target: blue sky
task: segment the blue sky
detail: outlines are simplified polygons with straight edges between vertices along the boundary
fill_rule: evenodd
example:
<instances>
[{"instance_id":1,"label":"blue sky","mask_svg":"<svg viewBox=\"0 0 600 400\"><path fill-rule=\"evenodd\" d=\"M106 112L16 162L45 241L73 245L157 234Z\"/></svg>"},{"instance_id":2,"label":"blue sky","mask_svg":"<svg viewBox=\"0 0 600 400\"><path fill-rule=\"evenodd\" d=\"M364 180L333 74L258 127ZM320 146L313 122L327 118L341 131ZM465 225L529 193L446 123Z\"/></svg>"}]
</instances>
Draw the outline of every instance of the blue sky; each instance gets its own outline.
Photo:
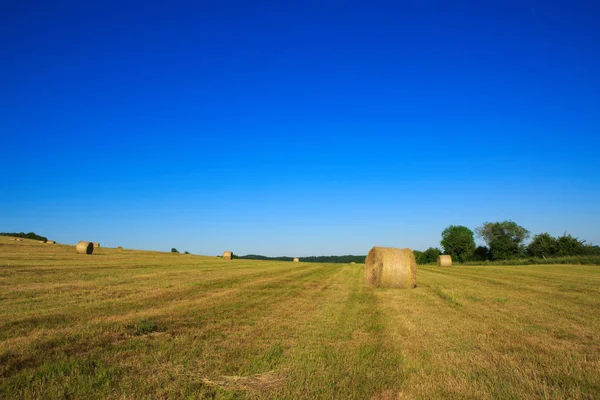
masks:
<instances>
[{"instance_id":1,"label":"blue sky","mask_svg":"<svg viewBox=\"0 0 600 400\"><path fill-rule=\"evenodd\" d=\"M600 244L600 163L598 147L600 139L600 5L593 1L373 1L225 2L32 1L4 2L0 7L0 136L3 173L0 182L0 231L34 231L66 244L89 239L110 246L164 250L172 248L213 256L229 249L238 254L291 255L365 254L374 245L422 249L439 245L441 231L450 224L462 224L474 229L484 222L511 219L535 233L570 234Z\"/></svg>"}]
</instances>

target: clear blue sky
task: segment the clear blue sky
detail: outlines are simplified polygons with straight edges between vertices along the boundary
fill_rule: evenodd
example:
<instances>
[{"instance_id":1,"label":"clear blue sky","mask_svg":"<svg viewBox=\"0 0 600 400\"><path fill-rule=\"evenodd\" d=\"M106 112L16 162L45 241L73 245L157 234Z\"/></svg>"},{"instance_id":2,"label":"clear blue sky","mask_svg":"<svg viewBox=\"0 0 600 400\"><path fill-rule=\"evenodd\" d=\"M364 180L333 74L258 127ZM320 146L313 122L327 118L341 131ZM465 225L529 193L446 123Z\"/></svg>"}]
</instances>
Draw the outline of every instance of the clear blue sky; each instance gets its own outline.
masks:
<instances>
[{"instance_id":1,"label":"clear blue sky","mask_svg":"<svg viewBox=\"0 0 600 400\"><path fill-rule=\"evenodd\" d=\"M34 231L66 244L89 239L110 246L165 250L172 248L213 256L229 249L238 254L292 255L366 254L372 245L425 249L439 244L441 230L453 223L475 228L484 222L511 219L534 232L569 233L599 245L600 238L600 3L593 1L269 1L20 1L4 1L0 7L0 128L2 167L0 186L0 231Z\"/></svg>"}]
</instances>

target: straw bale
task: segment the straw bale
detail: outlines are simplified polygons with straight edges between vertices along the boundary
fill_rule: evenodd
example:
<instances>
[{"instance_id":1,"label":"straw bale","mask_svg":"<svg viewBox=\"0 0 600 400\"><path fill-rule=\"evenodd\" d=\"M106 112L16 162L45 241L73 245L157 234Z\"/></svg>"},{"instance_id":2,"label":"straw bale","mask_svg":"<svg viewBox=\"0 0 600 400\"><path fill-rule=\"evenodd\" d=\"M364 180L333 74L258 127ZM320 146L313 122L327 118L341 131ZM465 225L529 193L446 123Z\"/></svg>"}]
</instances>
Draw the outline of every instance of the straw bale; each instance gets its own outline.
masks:
<instances>
[{"instance_id":1,"label":"straw bale","mask_svg":"<svg viewBox=\"0 0 600 400\"><path fill-rule=\"evenodd\" d=\"M298 259L297 257L293 259L293 262L299 262L299 257Z\"/></svg>"},{"instance_id":2,"label":"straw bale","mask_svg":"<svg viewBox=\"0 0 600 400\"><path fill-rule=\"evenodd\" d=\"M452 265L452 259L450 255L440 255L439 257L438 255L437 265L440 267L451 267Z\"/></svg>"},{"instance_id":3,"label":"straw bale","mask_svg":"<svg viewBox=\"0 0 600 400\"><path fill-rule=\"evenodd\" d=\"M416 287L416 261L412 250L405 248L401 249L397 248L393 248L379 247L375 246L369 252L365 261L365 279L367 286L373 287L400 288L412 288Z\"/></svg>"},{"instance_id":4,"label":"straw bale","mask_svg":"<svg viewBox=\"0 0 600 400\"><path fill-rule=\"evenodd\" d=\"M226 260L232 260L233 254L231 251L225 251L223 254L223 259Z\"/></svg>"},{"instance_id":5,"label":"straw bale","mask_svg":"<svg viewBox=\"0 0 600 400\"><path fill-rule=\"evenodd\" d=\"M76 248L76 252L79 254L92 254L94 249L94 243L85 241L81 241L77 243Z\"/></svg>"}]
</instances>

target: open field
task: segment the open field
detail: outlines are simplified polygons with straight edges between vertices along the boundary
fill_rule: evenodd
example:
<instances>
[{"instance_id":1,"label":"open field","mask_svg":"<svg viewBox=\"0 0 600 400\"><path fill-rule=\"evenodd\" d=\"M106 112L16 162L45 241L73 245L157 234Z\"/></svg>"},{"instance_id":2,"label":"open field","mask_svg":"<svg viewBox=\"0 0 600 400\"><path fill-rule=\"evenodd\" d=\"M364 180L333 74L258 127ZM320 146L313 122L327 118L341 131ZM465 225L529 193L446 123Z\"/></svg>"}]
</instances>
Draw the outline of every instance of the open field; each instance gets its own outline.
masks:
<instances>
[{"instance_id":1,"label":"open field","mask_svg":"<svg viewBox=\"0 0 600 400\"><path fill-rule=\"evenodd\" d=\"M22 243L0 237L0 398L311 398L370 399L451 398L600 399L600 267L587 265L469 266L442 269L435 266L419 266L416 290L368 289L363 284L363 265L233 260L188 255L100 248L92 256L75 254L73 246L47 245L25 239Z\"/></svg>"}]
</instances>

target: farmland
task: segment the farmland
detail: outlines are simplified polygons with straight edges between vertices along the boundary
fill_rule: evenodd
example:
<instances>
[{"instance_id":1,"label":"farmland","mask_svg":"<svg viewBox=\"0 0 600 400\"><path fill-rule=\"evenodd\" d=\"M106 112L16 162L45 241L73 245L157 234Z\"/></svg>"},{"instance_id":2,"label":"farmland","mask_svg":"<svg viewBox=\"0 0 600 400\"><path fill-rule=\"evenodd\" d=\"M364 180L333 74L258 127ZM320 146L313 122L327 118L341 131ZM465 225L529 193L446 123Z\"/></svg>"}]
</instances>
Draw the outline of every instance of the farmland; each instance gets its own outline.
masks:
<instances>
[{"instance_id":1,"label":"farmland","mask_svg":"<svg viewBox=\"0 0 600 400\"><path fill-rule=\"evenodd\" d=\"M76 255L72 245L48 245L25 239L21 243L2 236L0 246L0 398L345 398L370 399L453 398L593 399L600 397L600 267L591 265L463 266L449 268L418 266L416 290L370 289L364 286L362 265L240 260L227 261L213 257L118 249L99 248L91 255Z\"/></svg>"}]
</instances>

